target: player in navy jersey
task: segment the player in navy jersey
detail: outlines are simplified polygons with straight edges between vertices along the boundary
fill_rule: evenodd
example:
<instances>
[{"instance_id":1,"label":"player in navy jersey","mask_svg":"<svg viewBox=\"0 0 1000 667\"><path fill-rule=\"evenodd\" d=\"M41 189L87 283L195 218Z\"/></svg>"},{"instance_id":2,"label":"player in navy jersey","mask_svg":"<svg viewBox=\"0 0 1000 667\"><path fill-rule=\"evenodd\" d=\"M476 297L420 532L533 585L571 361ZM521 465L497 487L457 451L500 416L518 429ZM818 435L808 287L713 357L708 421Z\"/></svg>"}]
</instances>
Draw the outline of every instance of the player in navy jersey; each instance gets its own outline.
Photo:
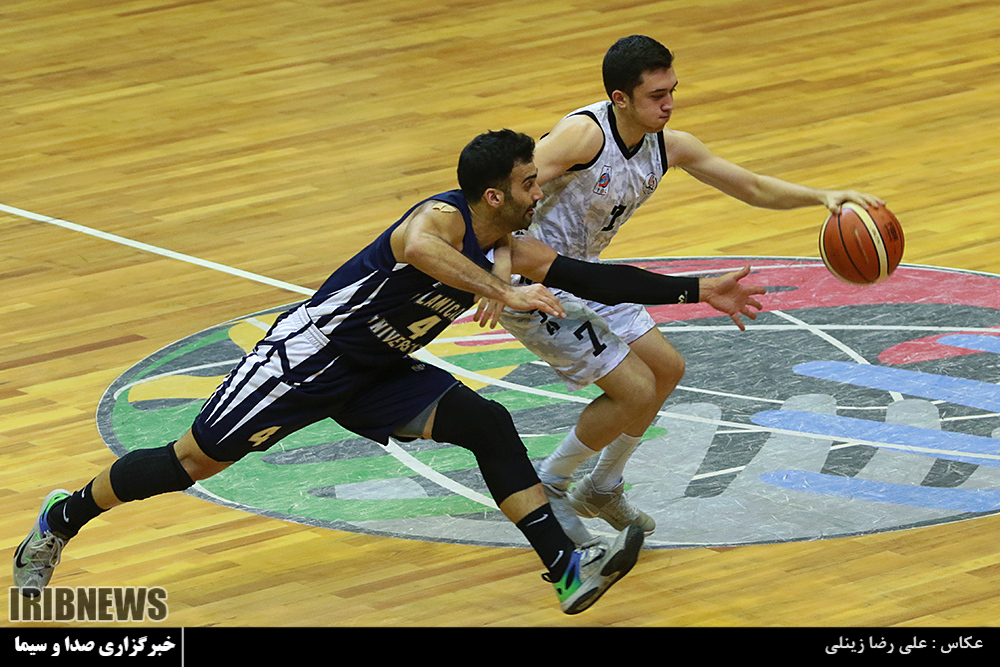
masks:
<instances>
[{"instance_id":1,"label":"player in navy jersey","mask_svg":"<svg viewBox=\"0 0 1000 667\"><path fill-rule=\"evenodd\" d=\"M820 204L835 212L846 202L877 207L882 201L870 195L848 190L819 190L751 172L716 155L691 134L665 129L674 111L674 96L678 83L670 50L649 36L635 35L619 39L606 53L602 68L607 99L581 108L562 118L538 144L534 158L543 195L528 233L568 257L594 262L630 217L655 192L670 168L679 168L708 185L753 206L779 210ZM567 325L554 333L540 315L508 308L499 322L529 349L548 363L572 390L594 383L605 392L584 409L575 427L538 470L555 508L571 505L581 517L600 517L619 530L628 524L641 525L648 535L656 528L652 517L630 503L624 494L624 467L649 426L684 374L685 361L657 329L651 316L638 303L613 305L559 293L568 314ZM595 468L570 489L577 467L600 451ZM560 515L571 517L567 529L587 537L584 526L567 508ZM581 341L570 333L585 325L594 336Z\"/></svg>"},{"instance_id":2,"label":"player in navy jersey","mask_svg":"<svg viewBox=\"0 0 1000 667\"><path fill-rule=\"evenodd\" d=\"M627 267L605 267L564 258L534 238L514 238L511 233L528 227L541 193L532 159L534 140L506 129L480 135L463 150L457 171L460 188L419 202L369 245L334 272L309 300L283 314L205 403L189 431L173 444L129 452L74 494L59 489L47 495L33 529L14 554L14 581L24 595L36 597L49 581L64 546L89 520L120 504L186 488L221 471L251 451L263 451L297 430L327 417L358 434L386 445L391 436L404 441L421 437L465 447L474 453L484 480L501 511L521 530L546 567L544 578L554 584L563 611L574 614L588 608L635 564L644 539L641 529L629 526L611 541L596 540L576 545L557 520L507 410L484 398L441 369L415 360L412 355L472 306L477 296L498 301L513 309L540 312L557 319L565 315L559 300L542 284L513 285L494 276L486 252L498 246L505 248L516 270L532 280L612 302L619 295L648 303L704 300L732 316L753 316L758 290L739 283L748 270L712 280L672 278Z\"/></svg>"}]
</instances>

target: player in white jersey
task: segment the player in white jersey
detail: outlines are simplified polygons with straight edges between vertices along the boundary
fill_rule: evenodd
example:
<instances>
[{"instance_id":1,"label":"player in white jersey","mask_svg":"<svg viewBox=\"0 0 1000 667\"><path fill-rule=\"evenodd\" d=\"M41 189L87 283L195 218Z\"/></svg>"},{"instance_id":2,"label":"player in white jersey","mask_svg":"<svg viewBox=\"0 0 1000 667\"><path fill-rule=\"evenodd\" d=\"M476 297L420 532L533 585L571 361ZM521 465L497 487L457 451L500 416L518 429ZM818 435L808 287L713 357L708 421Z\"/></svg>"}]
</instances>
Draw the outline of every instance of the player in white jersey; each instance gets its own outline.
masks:
<instances>
[{"instance_id":1,"label":"player in white jersey","mask_svg":"<svg viewBox=\"0 0 1000 667\"><path fill-rule=\"evenodd\" d=\"M536 146L535 161L544 195L528 233L567 256L594 262L633 213L655 190L669 168L680 168L704 183L753 206L779 210L820 204L835 212L846 202L878 207L882 202L871 195L845 190L819 190L756 174L713 154L701 141L687 133L664 129L672 114L678 80L673 67L673 54L655 39L636 34L619 40L608 50L603 63L604 86L610 99L586 106L564 117ZM568 317L556 326L544 315L506 310L500 320L504 327L555 369L571 389L595 383L605 392L584 409L574 429L541 465L539 473L554 506L570 504L580 516L603 518L613 526L640 525L648 535L656 526L652 518L629 503L624 494L624 467L660 408L684 375L685 360L665 339L643 307L633 304L609 306L563 293L560 297ZM576 468L599 451L597 467L570 490ZM578 520L571 530L578 535L582 526Z\"/></svg>"}]
</instances>

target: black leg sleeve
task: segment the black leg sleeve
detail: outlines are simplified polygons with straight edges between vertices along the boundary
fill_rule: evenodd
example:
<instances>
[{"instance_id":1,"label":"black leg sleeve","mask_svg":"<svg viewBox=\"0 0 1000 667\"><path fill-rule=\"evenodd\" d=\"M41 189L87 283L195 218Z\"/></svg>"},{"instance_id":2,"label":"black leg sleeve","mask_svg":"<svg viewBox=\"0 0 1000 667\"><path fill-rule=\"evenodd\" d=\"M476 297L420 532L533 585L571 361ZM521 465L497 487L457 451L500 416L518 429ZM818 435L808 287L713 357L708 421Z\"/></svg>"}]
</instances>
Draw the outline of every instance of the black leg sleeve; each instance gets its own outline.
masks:
<instances>
[{"instance_id":1,"label":"black leg sleeve","mask_svg":"<svg viewBox=\"0 0 1000 667\"><path fill-rule=\"evenodd\" d=\"M117 460L112 466L109 473L111 485L116 497L123 502L140 500L164 493L184 490L195 484L179 461L171 444L159 448L134 450Z\"/></svg>"},{"instance_id":2,"label":"black leg sleeve","mask_svg":"<svg viewBox=\"0 0 1000 667\"><path fill-rule=\"evenodd\" d=\"M519 437L509 412L500 404L482 397L464 385L458 384L447 392L440 400L434 420L432 436L435 441L454 444L469 450L475 455L485 482L497 504L501 503L509 496L539 483L536 471L527 455L527 451Z\"/></svg>"}]
</instances>

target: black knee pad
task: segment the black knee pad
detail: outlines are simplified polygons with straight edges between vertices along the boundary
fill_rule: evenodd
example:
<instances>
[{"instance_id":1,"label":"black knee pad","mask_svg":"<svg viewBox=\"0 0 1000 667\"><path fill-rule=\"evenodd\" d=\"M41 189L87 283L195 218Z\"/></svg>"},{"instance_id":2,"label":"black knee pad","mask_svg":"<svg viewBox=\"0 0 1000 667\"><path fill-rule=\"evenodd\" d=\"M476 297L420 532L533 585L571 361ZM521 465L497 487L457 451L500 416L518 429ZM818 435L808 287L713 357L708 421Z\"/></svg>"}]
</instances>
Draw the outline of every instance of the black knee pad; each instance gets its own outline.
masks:
<instances>
[{"instance_id":1,"label":"black knee pad","mask_svg":"<svg viewBox=\"0 0 1000 667\"><path fill-rule=\"evenodd\" d=\"M536 472L528 457L527 452L517 432L510 413L499 403L484 398L460 383L448 391L440 400L434 420L432 436L435 441L455 444L471 451L476 457L481 473L495 500L498 504L512 494L535 485L539 482Z\"/></svg>"},{"instance_id":2,"label":"black knee pad","mask_svg":"<svg viewBox=\"0 0 1000 667\"><path fill-rule=\"evenodd\" d=\"M172 443L160 448L134 450L117 460L111 467L109 474L111 485L116 497L123 502L140 500L164 493L184 490L195 484L178 459Z\"/></svg>"}]
</instances>

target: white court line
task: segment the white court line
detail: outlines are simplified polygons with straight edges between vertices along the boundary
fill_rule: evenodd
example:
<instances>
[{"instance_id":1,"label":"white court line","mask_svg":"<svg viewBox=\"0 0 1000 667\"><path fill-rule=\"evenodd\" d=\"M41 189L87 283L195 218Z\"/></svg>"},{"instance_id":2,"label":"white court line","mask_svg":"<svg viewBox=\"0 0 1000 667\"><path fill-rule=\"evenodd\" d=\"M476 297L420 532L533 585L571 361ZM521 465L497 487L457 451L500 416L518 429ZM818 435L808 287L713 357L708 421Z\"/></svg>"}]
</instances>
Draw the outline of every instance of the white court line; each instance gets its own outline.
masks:
<instances>
[{"instance_id":1,"label":"white court line","mask_svg":"<svg viewBox=\"0 0 1000 667\"><path fill-rule=\"evenodd\" d=\"M275 280L249 272L132 240L59 219L0 204L0 211L21 217L50 224L143 251L181 261L300 294L311 295L314 290ZM415 357L463 377L527 393L576 402L589 403L590 399L551 392L504 381L475 373L441 360L425 350L420 350ZM743 432L758 431L829 440L829 436L716 420L710 420L668 411L660 411L658 415L668 415L673 418L733 428ZM863 363L869 363L852 350L824 332L780 311L770 311L778 314L827 340ZM495 508L493 501L475 491L447 478L450 490L470 499ZM397 447L391 453L407 467L425 468L423 465ZM934 453L946 457L953 452L916 447L902 447L893 445L892 448L924 453ZM870 441L852 440L840 446L864 445L889 447L888 443ZM1000 459L1000 455L983 455L983 458ZM414 470L425 477L424 471Z\"/></svg>"},{"instance_id":2,"label":"white court line","mask_svg":"<svg viewBox=\"0 0 1000 667\"><path fill-rule=\"evenodd\" d=\"M121 387L113 394L113 398L116 400L126 391L136 386L164 378L179 375L185 375L193 371L197 371L220 366L227 366L226 373L241 360L239 359L216 362L190 367L178 369L170 372L149 376L125 385Z\"/></svg>"},{"instance_id":3,"label":"white court line","mask_svg":"<svg viewBox=\"0 0 1000 667\"><path fill-rule=\"evenodd\" d=\"M414 357L437 366L455 375L483 383L525 393L572 402L587 404L591 403L591 398L561 393L523 385L487 376L470 371L435 356L425 350L419 350ZM667 416L679 420L726 427L736 429L742 432L769 432L776 433L784 431L770 427L698 417L670 411L661 411L656 414L660 416ZM818 436L804 433L800 435L818 438L827 436Z\"/></svg>"},{"instance_id":4,"label":"white court line","mask_svg":"<svg viewBox=\"0 0 1000 667\"><path fill-rule=\"evenodd\" d=\"M844 330L857 331L881 330L894 331L956 332L979 333L999 333L998 327L959 327L892 325L809 325L780 311L767 311L773 312L796 323L773 325L753 325L745 333L765 331L806 331L818 335L828 331ZM498 332L439 338L434 340L432 344L458 344L471 342L486 343L516 342L516 338L507 332ZM675 390L741 399L751 401L782 404L783 400L744 395L692 387L685 385L678 385ZM734 325L697 325L691 326L659 325L658 329L665 333L678 333L716 331L730 331ZM832 343L860 363L869 364L869 362L838 340L830 336L824 336L825 340ZM843 410L885 410L885 406L838 406ZM896 392L889 392L896 401L902 400L902 395ZM548 367L546 363L539 360L530 363ZM510 387L515 390L524 391L528 388ZM457 365L452 372L457 372L461 370Z\"/></svg>"},{"instance_id":5,"label":"white court line","mask_svg":"<svg viewBox=\"0 0 1000 667\"><path fill-rule=\"evenodd\" d=\"M808 325L813 329L824 332L835 331L891 331L945 333L954 332L981 333L1000 333L1000 327L919 326L903 325L867 325L824 324L820 325ZM441 337L434 340L434 344L445 343L453 343L457 344L481 342L486 343L515 342L517 338L506 332L499 332L447 337ZM657 328L664 333L713 332L731 332L736 325L680 325L676 322L672 324L660 324ZM800 331L804 328L798 324L763 324L753 323L741 336L757 332L792 331L796 330Z\"/></svg>"},{"instance_id":6,"label":"white court line","mask_svg":"<svg viewBox=\"0 0 1000 667\"><path fill-rule=\"evenodd\" d=\"M824 332L837 331L891 331L945 333L951 332L1000 334L1000 327L919 326L903 325L867 325L823 324L821 325L808 325L813 329ZM506 332L497 332L448 337L440 337L434 340L434 344L447 343L455 344L470 343L493 343L516 342L517 338ZM656 327L663 333L668 334L703 332L730 332L736 325L678 325L676 321L672 324L660 324ZM796 324L761 324L755 323L740 335L748 335L755 332L800 331L804 328Z\"/></svg>"},{"instance_id":7,"label":"white court line","mask_svg":"<svg viewBox=\"0 0 1000 667\"><path fill-rule=\"evenodd\" d=\"M150 245L67 221L42 215L0 204L0 211L21 217L50 224L143 251L178 260L199 266L282 289L306 295L311 295L316 291L217 263Z\"/></svg>"},{"instance_id":8,"label":"white court line","mask_svg":"<svg viewBox=\"0 0 1000 667\"><path fill-rule=\"evenodd\" d=\"M996 334L1000 333L1000 327L969 327L947 326L903 325L873 325L824 324L809 326L820 331L895 331L945 333L952 332L991 333ZM700 325L682 326L675 324L662 324L658 326L660 332L669 333L702 332L713 331L730 331L734 325ZM802 330L800 325L789 324L785 325L781 324L768 325L755 323L740 335L744 335L756 331ZM477 340L474 336L468 340ZM457 337L454 341L461 342Z\"/></svg>"},{"instance_id":9,"label":"white court line","mask_svg":"<svg viewBox=\"0 0 1000 667\"><path fill-rule=\"evenodd\" d=\"M792 430L705 418L669 411L658 411L658 416L666 416L678 420L718 426L734 429L738 432L763 432L811 439L830 440L842 443L833 447L833 449L862 445L930 455L937 455L942 458L951 458L964 453L948 450L895 444L869 440L837 438L826 434L817 434ZM590 399L529 387L490 377L466 370L421 350L416 356L429 363L435 364L455 375L489 384L536 395L589 404ZM1000 461L1000 454L975 454L980 458Z\"/></svg>"},{"instance_id":10,"label":"white court line","mask_svg":"<svg viewBox=\"0 0 1000 667\"><path fill-rule=\"evenodd\" d=\"M312 295L316 290L312 290L198 258L164 249L62 220L29 212L0 204L0 211L37 221L47 223L147 252L192 264L301 294ZM393 443L386 447L387 452L416 473L421 475L457 494L493 509L497 507L493 500L440 474L423 464ZM250 317L247 321L263 329L267 329L266 324ZM198 484L198 491L219 500L223 500L206 490ZM225 501L229 505L234 505L231 501ZM209 367L215 364L210 364L203 367Z\"/></svg>"},{"instance_id":11,"label":"white court line","mask_svg":"<svg viewBox=\"0 0 1000 667\"><path fill-rule=\"evenodd\" d=\"M389 453L410 469L442 487L448 489L454 493L475 501L492 509L499 509L495 502L490 498L471 489L442 474L423 463L404 450L394 441L390 439L386 447Z\"/></svg>"},{"instance_id":12,"label":"white court line","mask_svg":"<svg viewBox=\"0 0 1000 667\"><path fill-rule=\"evenodd\" d=\"M800 319L779 310L768 311L800 326L807 331L826 341L849 356L858 363L866 365L871 365L868 360L838 339L814 326L807 323ZM900 393L892 391L887 392L893 397L894 401L902 401L903 397Z\"/></svg>"},{"instance_id":13,"label":"white court line","mask_svg":"<svg viewBox=\"0 0 1000 667\"><path fill-rule=\"evenodd\" d=\"M800 319L779 310L768 311L791 322L800 328L805 330L813 334L832 345L846 354L860 364L870 365L870 362L860 354L836 338L814 326L807 323Z\"/></svg>"}]
</instances>

